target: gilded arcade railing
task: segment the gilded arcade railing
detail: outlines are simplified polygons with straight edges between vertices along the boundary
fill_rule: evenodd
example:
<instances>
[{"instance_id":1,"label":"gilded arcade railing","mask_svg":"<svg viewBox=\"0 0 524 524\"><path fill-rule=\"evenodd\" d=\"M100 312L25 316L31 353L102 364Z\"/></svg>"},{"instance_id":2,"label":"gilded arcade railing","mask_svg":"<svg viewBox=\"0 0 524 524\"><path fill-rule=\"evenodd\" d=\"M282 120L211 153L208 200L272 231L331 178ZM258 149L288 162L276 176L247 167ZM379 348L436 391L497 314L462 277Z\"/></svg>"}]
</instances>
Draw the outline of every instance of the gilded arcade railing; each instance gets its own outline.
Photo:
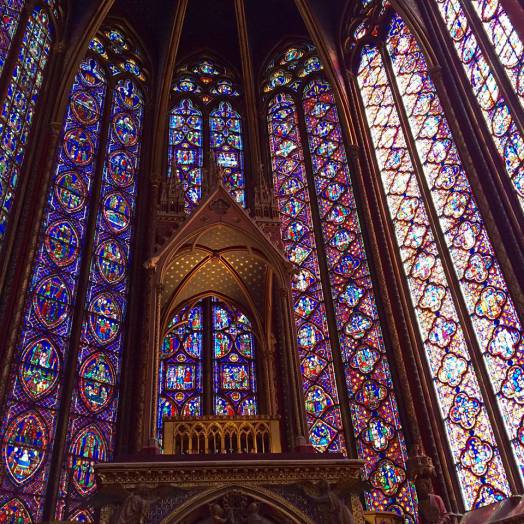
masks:
<instances>
[{"instance_id":1,"label":"gilded arcade railing","mask_svg":"<svg viewBox=\"0 0 524 524\"><path fill-rule=\"evenodd\" d=\"M199 417L173 417L164 419L163 449L165 454L181 455L210 454L265 453L281 453L280 427L279 420L261 416L203 416Z\"/></svg>"}]
</instances>

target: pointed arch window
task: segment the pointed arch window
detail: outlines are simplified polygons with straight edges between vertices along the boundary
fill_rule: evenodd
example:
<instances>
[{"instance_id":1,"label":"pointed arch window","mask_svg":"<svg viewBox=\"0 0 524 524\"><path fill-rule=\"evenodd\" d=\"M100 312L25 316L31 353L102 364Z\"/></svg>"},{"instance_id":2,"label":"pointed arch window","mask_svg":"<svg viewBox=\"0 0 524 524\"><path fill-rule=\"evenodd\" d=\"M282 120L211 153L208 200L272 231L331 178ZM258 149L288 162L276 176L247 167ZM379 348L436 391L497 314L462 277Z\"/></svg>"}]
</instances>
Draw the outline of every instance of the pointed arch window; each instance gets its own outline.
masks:
<instances>
[{"instance_id":1,"label":"pointed arch window","mask_svg":"<svg viewBox=\"0 0 524 524\"><path fill-rule=\"evenodd\" d=\"M163 420L167 417L177 417L199 416L212 414L221 416L256 415L258 411L258 399L256 377L256 347L251 320L236 306L216 297L211 297L202 300L193 305L185 305L173 315L166 329L161 350L158 389L159 393L157 427L158 438L162 442ZM204 384L212 386L206 388Z\"/></svg>"},{"instance_id":2,"label":"pointed arch window","mask_svg":"<svg viewBox=\"0 0 524 524\"><path fill-rule=\"evenodd\" d=\"M499 154L505 166L505 170L511 181L520 205L524 207L524 51L523 44L500 0L475 0L471 1L455 0L437 0L438 9L477 102Z\"/></svg>"},{"instance_id":3,"label":"pointed arch window","mask_svg":"<svg viewBox=\"0 0 524 524\"><path fill-rule=\"evenodd\" d=\"M95 490L93 463L110 459L114 448L120 370L125 341L125 323L144 109L144 87L145 73L135 46L122 30L108 27L94 38L73 82L43 216L15 357L12 364L1 430L2 458L7 474L2 477L0 496L6 505L19 504L34 521L43 518L45 496L56 495L57 503L46 512L58 519L71 519L93 522L94 514L85 507L85 498ZM49 479L50 466L61 453L56 435L66 433L60 479ZM65 427L58 427L58 420L64 420ZM75 308L82 311L82 315L74 315ZM66 392L67 384L72 384L72 391Z\"/></svg>"},{"instance_id":4,"label":"pointed arch window","mask_svg":"<svg viewBox=\"0 0 524 524\"><path fill-rule=\"evenodd\" d=\"M0 18L2 22L0 30L0 75L2 72L11 47L12 42L17 30L21 16L25 1L23 0L13 0L15 1L4 0L0 6Z\"/></svg>"},{"instance_id":5,"label":"pointed arch window","mask_svg":"<svg viewBox=\"0 0 524 524\"><path fill-rule=\"evenodd\" d=\"M171 110L169 137L169 157L168 178L176 176L182 184L185 196L185 210L189 211L195 208L200 200L202 195L203 139L203 121L202 112L194 106L191 99L183 99Z\"/></svg>"},{"instance_id":6,"label":"pointed arch window","mask_svg":"<svg viewBox=\"0 0 524 524\"><path fill-rule=\"evenodd\" d=\"M203 361L203 306L201 302L192 307L187 306L174 315L169 324L163 340L160 358L159 381L158 430L158 438L161 443L162 437L163 419L167 417L184 416L199 416L203 414L203 403L202 399L203 391L202 375Z\"/></svg>"},{"instance_id":7,"label":"pointed arch window","mask_svg":"<svg viewBox=\"0 0 524 524\"><path fill-rule=\"evenodd\" d=\"M177 176L185 195L185 211L190 214L198 205L202 197L203 168L211 161L215 162L222 172L224 186L238 203L245 207L244 150L241 112L237 111L241 99L240 92L228 70L210 59L202 59L196 62L181 66L176 72L172 87L172 107L170 116L167 178Z\"/></svg>"},{"instance_id":8,"label":"pointed arch window","mask_svg":"<svg viewBox=\"0 0 524 524\"><path fill-rule=\"evenodd\" d=\"M522 366L519 346L522 340L522 325L478 207L466 171L421 49L405 22L391 10L382 11L382 25L386 27L383 43L370 40L368 31L354 33L353 45L358 49L358 40L365 42L359 53L358 81L394 235L404 269L413 308L441 412L465 505L468 510L499 500L511 494L506 468L500 453L501 446L511 451L518 470L522 471L523 447L518 437L524 413L515 396L516 378ZM499 420L488 413L487 403L498 410ZM479 375L488 377L491 387L481 387L483 381ZM506 432L496 432L501 419Z\"/></svg>"},{"instance_id":9,"label":"pointed arch window","mask_svg":"<svg viewBox=\"0 0 524 524\"><path fill-rule=\"evenodd\" d=\"M268 132L275 194L280 213L282 237L287 256L296 268L292 284L299 353L305 391L305 406L311 442L319 451L347 451L342 423L343 413L349 413L359 457L366 460L366 472L372 485L366 501L370 508L395 511L413 520L415 512L414 493L406 474L407 453L388 361L386 355L350 177L350 171L333 93L314 48L309 45L297 45L276 56L269 64L263 89L267 105Z\"/></svg>"},{"instance_id":10,"label":"pointed arch window","mask_svg":"<svg viewBox=\"0 0 524 524\"><path fill-rule=\"evenodd\" d=\"M27 149L40 93L45 77L57 19L57 13L52 3L37 2L32 11L24 19L23 12L24 2L17 0L13 2L2 2L0 9L2 24L0 31L0 92L4 94L0 102L0 249L2 249L14 206ZM16 48L11 48L15 37L18 44Z\"/></svg>"},{"instance_id":11,"label":"pointed arch window","mask_svg":"<svg viewBox=\"0 0 524 524\"><path fill-rule=\"evenodd\" d=\"M232 105L228 102L220 102L217 108L210 113L210 119L211 147L218 166L224 169L225 173L224 180L224 184L235 200L245 207L245 193L244 189L245 185L243 177L243 151L241 121L240 114L233 109Z\"/></svg>"}]
</instances>

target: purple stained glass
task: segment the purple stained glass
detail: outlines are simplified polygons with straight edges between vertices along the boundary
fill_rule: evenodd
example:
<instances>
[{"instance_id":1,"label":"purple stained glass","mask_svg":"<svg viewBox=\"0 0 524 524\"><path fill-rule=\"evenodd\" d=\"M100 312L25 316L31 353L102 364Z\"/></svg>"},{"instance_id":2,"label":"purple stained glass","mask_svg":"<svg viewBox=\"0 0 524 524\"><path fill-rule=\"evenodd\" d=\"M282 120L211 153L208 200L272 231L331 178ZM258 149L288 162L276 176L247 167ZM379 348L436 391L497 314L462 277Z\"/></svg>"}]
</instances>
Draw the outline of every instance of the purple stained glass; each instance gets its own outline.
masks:
<instances>
[{"instance_id":1,"label":"purple stained glass","mask_svg":"<svg viewBox=\"0 0 524 524\"><path fill-rule=\"evenodd\" d=\"M275 194L280 213L282 237L286 254L295 267L292 285L296 327L306 403L306 416L310 433L310 441L318 451L345 451L345 447L331 346L326 318L326 312L318 263L302 145L298 128L298 118L296 105L290 96L282 93L277 95L270 100L268 111L268 124Z\"/></svg>"},{"instance_id":2,"label":"purple stained glass","mask_svg":"<svg viewBox=\"0 0 524 524\"><path fill-rule=\"evenodd\" d=\"M243 148L241 122L240 114L233 109L230 103L222 101L218 106L210 115L211 148L214 153L214 157L217 164L223 173L223 182L233 198L245 208L245 187L243 167Z\"/></svg>"},{"instance_id":3,"label":"purple stained glass","mask_svg":"<svg viewBox=\"0 0 524 524\"><path fill-rule=\"evenodd\" d=\"M477 378L471 363L471 357L453 300L440 253L434 238L427 212L427 204L424 200L406 141L381 54L376 47L365 47L362 52L358 79L374 146L390 216L408 283L421 337L423 342L430 374L433 380L457 473L466 505L469 509L486 502L483 494L487 485L495 493L507 496L510 490L488 415L484 406ZM421 76L416 74L417 88L413 87L410 96L415 99L421 95L429 108L436 97L425 97ZM409 41L405 34L395 52L399 53L408 48ZM400 28L393 26L388 45L396 46L395 31ZM419 51L410 61L410 72L421 56ZM437 141L431 141L431 151L441 151ZM407 92L404 100L409 103ZM445 143L449 151L449 139ZM419 110L424 106L418 103Z\"/></svg>"},{"instance_id":4,"label":"purple stained glass","mask_svg":"<svg viewBox=\"0 0 524 524\"><path fill-rule=\"evenodd\" d=\"M214 397L214 412L218 415L256 415L258 410L256 378L256 366L254 340L251 322L239 309L216 299L212 301L213 363Z\"/></svg>"},{"instance_id":5,"label":"purple stained glass","mask_svg":"<svg viewBox=\"0 0 524 524\"><path fill-rule=\"evenodd\" d=\"M319 210L331 289L353 424L359 457L366 460L366 473L374 488L367 495L368 506L378 510L389 510L400 505L405 513L415 516L415 500L413 488L407 480L407 450L398 414L398 407L392 385L392 378L387 360L374 295L355 203L335 100L329 83L324 80L316 80L304 86L303 105Z\"/></svg>"},{"instance_id":6,"label":"purple stained glass","mask_svg":"<svg viewBox=\"0 0 524 524\"><path fill-rule=\"evenodd\" d=\"M66 443L67 455L63 467L60 485L57 518L62 519L73 512L80 501L95 490L94 465L96 461L111 460L114 448L118 402L118 391L120 372L126 339L124 333L129 285L130 252L133 235L132 228L138 181L144 102L141 88L132 80L124 78L118 81L113 89L109 133L104 158L100 203L90 264L90 278L84 306L84 313L77 364L77 373L70 411ZM115 218L108 220L108 209L119 216L125 216L126 227L115 227L122 222ZM108 196L113 196L126 205L125 214L112 204ZM122 129L114 122L128 122Z\"/></svg>"},{"instance_id":7,"label":"purple stained glass","mask_svg":"<svg viewBox=\"0 0 524 524\"><path fill-rule=\"evenodd\" d=\"M72 324L72 311L76 304L77 286L89 214L87 203L91 194L102 125L101 120L107 90L106 77L99 63L87 58L81 64L71 89L71 100L79 93L94 101L97 109L88 119L81 119L71 103L67 110L55 167L51 181L31 273L32 277L26 297L21 331L7 389L7 399L1 427L2 445L2 458L5 466L14 473L3 477L0 492L0 505L7 497L13 505L18 500L34 521L41 518L51 451L56 429L57 410L60 406L64 375L68 362L68 353ZM88 162L71 152L77 148L68 142L72 132L88 141L92 150ZM28 442L29 449L21 454L8 444L21 439ZM23 469L27 472L23 485L23 492L19 490L16 475L20 481ZM29 430L32 439L24 437Z\"/></svg>"},{"instance_id":8,"label":"purple stained glass","mask_svg":"<svg viewBox=\"0 0 524 524\"><path fill-rule=\"evenodd\" d=\"M238 203L245 208L245 187L244 158L241 116L239 112L233 108L232 102L241 95L239 90L228 70L213 60L205 58L192 63L183 65L177 69L172 86L174 99L170 115L168 159L168 179L177 175L185 195L185 210L189 215L196 208L202 196L203 171L204 159L212 158L222 172L224 186ZM204 128L209 135L209 140L204 140ZM191 94L191 98L180 98Z\"/></svg>"},{"instance_id":9,"label":"purple stained glass","mask_svg":"<svg viewBox=\"0 0 524 524\"><path fill-rule=\"evenodd\" d=\"M47 10L37 6L29 18L22 43L18 52L18 59L11 74L10 81L0 109L0 248L7 231L9 220L13 208L25 154L48 59L52 38L50 19ZM10 31L4 16L3 23L0 29L0 64L3 44L2 38L6 38L5 31ZM0 18L6 9L6 1L0 5ZM15 8L16 3L7 2Z\"/></svg>"},{"instance_id":10,"label":"purple stained glass","mask_svg":"<svg viewBox=\"0 0 524 524\"><path fill-rule=\"evenodd\" d=\"M2 72L11 47L12 42L18 27L25 2L24 0L1 0L0 5L0 76Z\"/></svg>"},{"instance_id":11,"label":"purple stained glass","mask_svg":"<svg viewBox=\"0 0 524 524\"><path fill-rule=\"evenodd\" d=\"M501 0L473 0L471 3L481 22L486 36L489 40L500 62L503 66L514 90L518 96L522 105L524 105L524 46L505 9Z\"/></svg>"},{"instance_id":12,"label":"purple stained glass","mask_svg":"<svg viewBox=\"0 0 524 524\"><path fill-rule=\"evenodd\" d=\"M477 338L503 417L506 429L511 440L516 460L524 472L524 450L519 436L524 430L524 407L518 402L518 380L511 379L511 367L517 370L524 369L524 361L521 355L523 329L480 213L434 86L429 76L427 65L415 39L398 15L393 20L388 34L387 44L398 86L415 140L418 153L440 223L455 269Z\"/></svg>"},{"instance_id":13,"label":"purple stained glass","mask_svg":"<svg viewBox=\"0 0 524 524\"><path fill-rule=\"evenodd\" d=\"M158 390L157 437L162 443L163 431L163 419L167 417L182 416L197 416L203 414L203 385L202 381L203 367L203 310L202 301L193 306L185 306L174 314L168 325L161 348Z\"/></svg>"},{"instance_id":14,"label":"purple stained glass","mask_svg":"<svg viewBox=\"0 0 524 524\"><path fill-rule=\"evenodd\" d=\"M460 0L437 0L437 4L451 38L459 59L463 67L499 154L505 165L506 172L512 183L521 206L524 207L524 138L506 101L506 96L498 82L486 55L480 45L476 34ZM494 26L491 30L497 39L497 47L504 46L499 51L503 52L502 61L509 60L512 64L515 60L515 51L512 47L515 43L515 35L508 18L503 19L510 25L505 27L506 34L500 35L500 24L503 18L494 16ZM498 1L472 3L478 7L484 4L484 16L489 15L489 11L497 6ZM522 52L518 58L520 62L518 91L522 91ZM513 67L508 73L512 76Z\"/></svg>"},{"instance_id":15,"label":"purple stained glass","mask_svg":"<svg viewBox=\"0 0 524 524\"><path fill-rule=\"evenodd\" d=\"M201 111L195 107L190 99L182 99L171 111L170 117L168 163L168 178L176 177L182 185L185 195L185 207L186 213L192 212L198 204L202 195L203 135L203 120Z\"/></svg>"}]
</instances>

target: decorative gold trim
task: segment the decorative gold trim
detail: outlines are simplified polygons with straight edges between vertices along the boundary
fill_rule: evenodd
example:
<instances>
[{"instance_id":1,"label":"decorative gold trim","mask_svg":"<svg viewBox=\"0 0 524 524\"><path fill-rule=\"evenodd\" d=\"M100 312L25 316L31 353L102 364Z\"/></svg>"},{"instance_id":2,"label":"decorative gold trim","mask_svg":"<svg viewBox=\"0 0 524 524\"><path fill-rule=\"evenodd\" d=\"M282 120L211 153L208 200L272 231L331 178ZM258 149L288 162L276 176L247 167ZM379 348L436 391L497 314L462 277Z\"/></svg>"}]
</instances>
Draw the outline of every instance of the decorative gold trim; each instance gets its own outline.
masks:
<instances>
[{"instance_id":1,"label":"decorative gold trim","mask_svg":"<svg viewBox=\"0 0 524 524\"><path fill-rule=\"evenodd\" d=\"M164 453L171 455L214 454L265 453L281 453L280 428L279 420L263 416L204 416L200 417L175 417L163 419L164 432L163 445Z\"/></svg>"},{"instance_id":2,"label":"decorative gold trim","mask_svg":"<svg viewBox=\"0 0 524 524\"><path fill-rule=\"evenodd\" d=\"M190 460L147 462L130 462L97 464L95 468L99 490L113 486L132 489L138 486L154 487L167 484L181 488L189 488L199 486L221 486L238 483L244 485L255 484L278 485L308 482L326 481L332 484L344 481L349 487L354 486L356 492L360 491L362 468L365 462L361 460L340 458L304 459L299 458L259 459L246 458L242 460L208 460L204 461Z\"/></svg>"}]
</instances>

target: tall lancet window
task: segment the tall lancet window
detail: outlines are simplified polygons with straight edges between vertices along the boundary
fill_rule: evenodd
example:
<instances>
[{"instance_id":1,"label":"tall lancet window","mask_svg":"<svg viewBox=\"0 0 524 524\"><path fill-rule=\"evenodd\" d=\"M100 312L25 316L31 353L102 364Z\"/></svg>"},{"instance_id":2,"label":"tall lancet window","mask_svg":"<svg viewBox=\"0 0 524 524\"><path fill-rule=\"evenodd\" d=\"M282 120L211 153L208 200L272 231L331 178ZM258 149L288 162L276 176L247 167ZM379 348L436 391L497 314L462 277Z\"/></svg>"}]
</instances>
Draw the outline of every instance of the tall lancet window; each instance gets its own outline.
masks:
<instances>
[{"instance_id":1,"label":"tall lancet window","mask_svg":"<svg viewBox=\"0 0 524 524\"><path fill-rule=\"evenodd\" d=\"M241 96L232 73L224 67L209 59L202 59L180 67L176 72L172 88L172 103L169 120L168 164L167 171L168 178L176 177L184 190L186 212L191 213L198 205L202 197L203 169L209 167L209 162L215 162L221 170L224 185L236 201L245 207L244 147L242 137Z\"/></svg>"},{"instance_id":2,"label":"tall lancet window","mask_svg":"<svg viewBox=\"0 0 524 524\"><path fill-rule=\"evenodd\" d=\"M2 72L10 50L13 39L17 31L25 1L23 0L16 0L12 1L8 0L3 0L0 6L0 18L2 21L2 25L0 29L0 75Z\"/></svg>"},{"instance_id":3,"label":"tall lancet window","mask_svg":"<svg viewBox=\"0 0 524 524\"><path fill-rule=\"evenodd\" d=\"M85 506L85 500L95 489L93 463L110 459L114 449L121 362L126 340L125 331L127 300L144 109L144 91L145 73L140 62L141 53L121 29L109 27L94 38L73 82L42 220L16 351L12 362L1 432L3 471L1 475L0 517L13 513L23 522L39 521L46 514L52 518L93 522L94 516ZM59 473L52 475L51 463L57 464L60 456L63 462ZM52 507L44 508L46 497L57 500ZM66 435L64 443L58 435Z\"/></svg>"},{"instance_id":4,"label":"tall lancet window","mask_svg":"<svg viewBox=\"0 0 524 524\"><path fill-rule=\"evenodd\" d=\"M159 381L158 427L158 436L160 443L162 440L163 419L167 417L182 416L199 416L203 414L203 404L202 400L203 390L202 378L203 356L203 304L200 302L193 306L186 306L178 311L171 319L164 336L160 358Z\"/></svg>"},{"instance_id":5,"label":"tall lancet window","mask_svg":"<svg viewBox=\"0 0 524 524\"><path fill-rule=\"evenodd\" d=\"M524 372L522 348L522 325L488 234L436 89L431 79L423 52L405 22L391 10L383 11L377 6L384 30L378 41L373 33L374 22L362 22L353 32L353 49L358 61L358 81L380 174L384 198L389 209L390 225L396 238L421 339L453 460L457 477L467 509L491 503L509 495L510 489L500 450L504 446L517 470L522 472L524 453L524 408L521 401L521 377Z\"/></svg>"},{"instance_id":6,"label":"tall lancet window","mask_svg":"<svg viewBox=\"0 0 524 524\"><path fill-rule=\"evenodd\" d=\"M500 0L437 0L438 9L451 38L454 47L482 114L522 207L524 206L524 46Z\"/></svg>"},{"instance_id":7,"label":"tall lancet window","mask_svg":"<svg viewBox=\"0 0 524 524\"><path fill-rule=\"evenodd\" d=\"M237 415L256 415L258 411L258 402L256 376L256 346L251 321L245 313L235 305L214 297L210 297L193 304L187 304L177 310L168 322L161 347L158 389L159 393L157 427L158 438L162 442L163 420L167 417L186 417L208 415L232 416Z\"/></svg>"},{"instance_id":8,"label":"tall lancet window","mask_svg":"<svg viewBox=\"0 0 524 524\"><path fill-rule=\"evenodd\" d=\"M0 101L0 250L2 249L14 207L32 127L37 109L40 92L44 82L52 43L58 18L53 2L37 1L32 11L23 10L25 1L19 0L0 2L0 81L2 97Z\"/></svg>"},{"instance_id":9,"label":"tall lancet window","mask_svg":"<svg viewBox=\"0 0 524 524\"><path fill-rule=\"evenodd\" d=\"M348 412L352 427L345 430L353 432L359 457L366 460L366 473L373 487L366 497L369 508L395 511L413 520L415 512L414 494L406 474L407 452L382 334L351 183L350 172L333 92L313 47L308 45L297 45L276 56L268 66L263 91L266 102L274 190L280 213L282 237L286 253L295 268L292 284L299 353L305 391L305 407L311 442L318 451L348 452L344 436L343 414Z\"/></svg>"}]
</instances>

